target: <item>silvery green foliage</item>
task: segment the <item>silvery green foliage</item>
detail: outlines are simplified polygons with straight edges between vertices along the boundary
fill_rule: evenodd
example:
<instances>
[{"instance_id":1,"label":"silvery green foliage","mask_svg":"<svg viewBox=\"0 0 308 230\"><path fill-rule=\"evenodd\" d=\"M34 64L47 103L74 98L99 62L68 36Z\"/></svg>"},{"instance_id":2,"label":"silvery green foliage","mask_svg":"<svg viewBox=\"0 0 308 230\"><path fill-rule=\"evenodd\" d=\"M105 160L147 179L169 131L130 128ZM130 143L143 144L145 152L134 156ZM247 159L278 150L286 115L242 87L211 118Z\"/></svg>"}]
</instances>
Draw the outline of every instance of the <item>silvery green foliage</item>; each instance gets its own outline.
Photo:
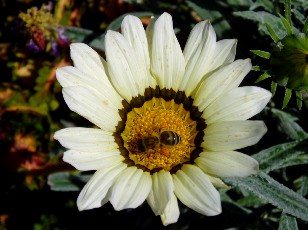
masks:
<instances>
[{"instance_id":1,"label":"silvery green foliage","mask_svg":"<svg viewBox=\"0 0 308 230\"><path fill-rule=\"evenodd\" d=\"M279 230L297 230L298 228L296 220L297 219L284 213L282 213L279 224Z\"/></svg>"},{"instance_id":2,"label":"silvery green foliage","mask_svg":"<svg viewBox=\"0 0 308 230\"><path fill-rule=\"evenodd\" d=\"M223 179L227 184L238 187L244 188L252 193L284 211L284 212L292 215L303 220L308 221L308 200L304 198L297 193L293 191L276 181L268 175L266 173L260 172L260 174L256 176L252 176L245 178L225 178Z\"/></svg>"}]
</instances>

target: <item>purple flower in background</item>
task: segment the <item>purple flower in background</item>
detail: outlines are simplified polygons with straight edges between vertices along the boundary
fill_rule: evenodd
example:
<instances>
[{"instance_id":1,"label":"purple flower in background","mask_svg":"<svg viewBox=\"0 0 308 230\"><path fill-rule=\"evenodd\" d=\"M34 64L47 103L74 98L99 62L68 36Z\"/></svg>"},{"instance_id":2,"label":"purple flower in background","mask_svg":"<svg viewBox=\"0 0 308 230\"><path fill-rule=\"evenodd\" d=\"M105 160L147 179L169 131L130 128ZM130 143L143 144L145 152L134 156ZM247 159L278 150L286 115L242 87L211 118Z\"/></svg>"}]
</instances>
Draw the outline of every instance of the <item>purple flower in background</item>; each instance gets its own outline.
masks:
<instances>
[{"instance_id":1,"label":"purple flower in background","mask_svg":"<svg viewBox=\"0 0 308 230\"><path fill-rule=\"evenodd\" d=\"M52 52L55 57L58 57L60 54L59 50L59 46L58 46L57 42L53 41L51 44L51 46Z\"/></svg>"},{"instance_id":2,"label":"purple flower in background","mask_svg":"<svg viewBox=\"0 0 308 230\"><path fill-rule=\"evenodd\" d=\"M58 34L59 38L57 40L58 44L62 47L67 47L70 43L70 42L68 38L65 34L65 29L66 28L62 27L58 29Z\"/></svg>"},{"instance_id":3,"label":"purple flower in background","mask_svg":"<svg viewBox=\"0 0 308 230\"><path fill-rule=\"evenodd\" d=\"M26 46L27 46L27 48L31 51L37 52L41 50L40 49L36 43L31 39L30 39Z\"/></svg>"}]
</instances>

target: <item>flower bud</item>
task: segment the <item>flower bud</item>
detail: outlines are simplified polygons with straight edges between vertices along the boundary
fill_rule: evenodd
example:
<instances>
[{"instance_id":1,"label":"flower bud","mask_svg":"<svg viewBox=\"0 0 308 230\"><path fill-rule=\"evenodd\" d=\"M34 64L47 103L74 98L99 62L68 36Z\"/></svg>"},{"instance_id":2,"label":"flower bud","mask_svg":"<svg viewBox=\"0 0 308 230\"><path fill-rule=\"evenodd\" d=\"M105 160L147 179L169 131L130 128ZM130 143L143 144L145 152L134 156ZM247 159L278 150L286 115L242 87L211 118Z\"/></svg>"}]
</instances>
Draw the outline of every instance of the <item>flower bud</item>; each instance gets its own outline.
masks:
<instances>
[{"instance_id":1,"label":"flower bud","mask_svg":"<svg viewBox=\"0 0 308 230\"><path fill-rule=\"evenodd\" d=\"M297 36L293 35L286 36L274 49L271 55L270 60L271 70L271 74L279 85L283 86L289 89L298 90L304 90L308 91L308 39L307 35L301 34Z\"/></svg>"}]
</instances>

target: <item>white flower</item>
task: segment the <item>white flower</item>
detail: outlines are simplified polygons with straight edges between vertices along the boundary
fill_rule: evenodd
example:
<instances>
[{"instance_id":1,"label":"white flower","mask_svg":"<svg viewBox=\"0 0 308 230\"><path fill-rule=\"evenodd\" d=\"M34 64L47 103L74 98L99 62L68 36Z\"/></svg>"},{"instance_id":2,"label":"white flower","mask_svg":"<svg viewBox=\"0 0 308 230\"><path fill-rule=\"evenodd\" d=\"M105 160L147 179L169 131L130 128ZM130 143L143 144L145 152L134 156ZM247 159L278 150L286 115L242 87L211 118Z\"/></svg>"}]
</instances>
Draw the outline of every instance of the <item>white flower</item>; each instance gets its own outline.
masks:
<instances>
[{"instance_id":1,"label":"white flower","mask_svg":"<svg viewBox=\"0 0 308 230\"><path fill-rule=\"evenodd\" d=\"M216 42L215 32L208 21L199 22L191 32L183 53L174 33L171 16L165 12L156 21L152 20L145 33L142 23L136 16L125 16L121 28L122 33L108 31L105 40L107 62L88 46L80 43L71 45L71 56L75 67L68 66L57 70L57 79L63 87L63 96L70 109L91 121L98 128L66 128L56 132L54 136L63 146L70 149L64 153L64 160L80 170L97 170L78 196L77 204L80 210L97 208L109 201L116 210L139 207L146 199L156 216L160 215L164 225L176 222L179 216L178 198L185 205L199 213L209 216L221 214L221 204L219 192L214 188L226 186L218 177L244 177L258 172L258 163L252 158L234 150L243 148L257 143L267 130L262 121L247 120L261 111L271 98L271 94L262 88L254 87L238 87L251 68L250 59L234 61L237 40L229 39Z\"/></svg>"}]
</instances>

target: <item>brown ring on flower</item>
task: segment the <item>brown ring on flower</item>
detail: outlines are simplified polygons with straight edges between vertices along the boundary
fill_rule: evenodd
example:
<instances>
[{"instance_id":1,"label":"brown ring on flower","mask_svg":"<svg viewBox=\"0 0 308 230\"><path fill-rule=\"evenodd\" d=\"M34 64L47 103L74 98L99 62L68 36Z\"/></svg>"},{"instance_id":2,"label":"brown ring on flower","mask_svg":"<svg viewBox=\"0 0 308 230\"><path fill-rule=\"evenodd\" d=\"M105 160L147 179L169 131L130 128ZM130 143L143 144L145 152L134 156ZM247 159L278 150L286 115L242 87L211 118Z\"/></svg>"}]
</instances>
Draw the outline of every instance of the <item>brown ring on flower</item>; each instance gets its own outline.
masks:
<instances>
[{"instance_id":1,"label":"brown ring on flower","mask_svg":"<svg viewBox=\"0 0 308 230\"><path fill-rule=\"evenodd\" d=\"M122 119L118 124L114 133L115 139L121 153L125 158L124 162L130 166L135 166L151 173L158 171L162 169L175 173L183 164L192 163L201 151L200 145L203 141L204 131L206 125L205 121L201 116L202 112L199 112L197 107L193 106L193 99L186 96L184 92L180 91L176 92L171 89L159 89L158 87L154 88L146 88L144 96L134 97L129 103L123 99L123 109L118 111ZM181 140L169 145L162 144L159 138L162 130L170 132L176 137ZM144 140L151 141L149 145L143 146Z\"/></svg>"}]
</instances>

